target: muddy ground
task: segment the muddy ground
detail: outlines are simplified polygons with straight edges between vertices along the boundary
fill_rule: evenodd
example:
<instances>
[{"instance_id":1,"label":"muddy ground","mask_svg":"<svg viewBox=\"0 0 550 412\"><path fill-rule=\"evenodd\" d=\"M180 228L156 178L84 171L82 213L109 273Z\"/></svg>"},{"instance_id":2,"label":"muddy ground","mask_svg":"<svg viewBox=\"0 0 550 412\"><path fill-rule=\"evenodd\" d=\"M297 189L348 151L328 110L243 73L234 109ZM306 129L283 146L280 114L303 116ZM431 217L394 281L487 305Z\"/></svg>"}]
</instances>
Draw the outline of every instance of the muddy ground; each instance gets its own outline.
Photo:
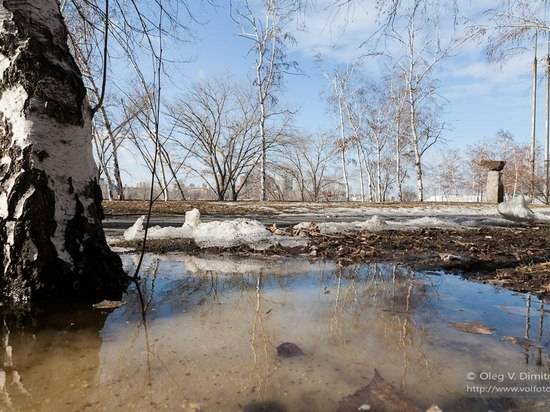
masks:
<instances>
[{"instance_id":1,"label":"muddy ground","mask_svg":"<svg viewBox=\"0 0 550 412\"><path fill-rule=\"evenodd\" d=\"M297 231L290 228L276 229L277 233L295 236L299 235L308 237L308 247L290 250L276 247L260 252L244 247L222 250L200 250L191 240L152 240L147 243L146 251L155 253L184 252L197 254L220 253L244 256L257 255L306 255L313 259L332 258L345 266L360 263L380 262L389 261L405 264L419 270L448 270L475 280L494 283L519 292L529 292L542 296L550 296L550 226L538 226L506 228L432 229L421 229L404 231L386 230L382 231L329 235L319 233L316 225L312 224L308 230ZM140 242L133 241L116 244L123 247L140 248Z\"/></svg>"}]
</instances>

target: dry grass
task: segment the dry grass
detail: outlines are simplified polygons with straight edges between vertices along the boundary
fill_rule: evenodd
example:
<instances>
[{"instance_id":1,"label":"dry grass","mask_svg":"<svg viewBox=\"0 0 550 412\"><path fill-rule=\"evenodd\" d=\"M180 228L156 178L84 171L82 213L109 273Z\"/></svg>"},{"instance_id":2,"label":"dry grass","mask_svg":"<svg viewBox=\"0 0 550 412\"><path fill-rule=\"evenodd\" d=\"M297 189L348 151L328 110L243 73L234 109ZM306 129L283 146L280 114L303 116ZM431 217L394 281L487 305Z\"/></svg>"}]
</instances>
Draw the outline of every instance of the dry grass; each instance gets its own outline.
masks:
<instances>
[{"instance_id":1,"label":"dry grass","mask_svg":"<svg viewBox=\"0 0 550 412\"><path fill-rule=\"evenodd\" d=\"M158 201L153 204L153 214L182 214L194 208L198 208L202 214L244 215L249 214L268 216L283 212L290 213L306 208L314 212L330 208L386 208L391 209L420 207L425 208L458 207L463 208L489 206L488 204L476 203L441 202L429 202L419 203L413 202L401 203L397 202L379 203L353 202L327 202L323 203L295 202L283 202L271 201L267 202L251 201L228 202L214 201L172 201L166 202ZM112 215L131 214L141 214L146 213L148 205L146 201L104 201L103 204L106 214Z\"/></svg>"},{"instance_id":2,"label":"dry grass","mask_svg":"<svg viewBox=\"0 0 550 412\"><path fill-rule=\"evenodd\" d=\"M521 266L517 268L517 272L518 272L527 276L550 276L550 262L543 262L545 263L529 264L531 265Z\"/></svg>"}]
</instances>

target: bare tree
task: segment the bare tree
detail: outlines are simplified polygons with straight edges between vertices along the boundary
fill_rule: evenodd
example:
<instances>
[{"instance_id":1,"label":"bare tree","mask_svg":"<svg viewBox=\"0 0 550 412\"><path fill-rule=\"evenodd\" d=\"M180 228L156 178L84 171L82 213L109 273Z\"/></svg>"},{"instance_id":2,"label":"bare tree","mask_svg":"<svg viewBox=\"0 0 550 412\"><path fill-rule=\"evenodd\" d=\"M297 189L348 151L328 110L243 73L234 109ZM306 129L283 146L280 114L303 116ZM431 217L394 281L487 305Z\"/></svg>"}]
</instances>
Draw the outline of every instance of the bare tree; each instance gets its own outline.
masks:
<instances>
[{"instance_id":1,"label":"bare tree","mask_svg":"<svg viewBox=\"0 0 550 412\"><path fill-rule=\"evenodd\" d=\"M303 202L307 200L307 181L306 166L307 162L303 154L304 148L311 143L309 139L299 138L295 138L293 143L287 146L284 154L283 161L278 164L276 168L278 174L282 176L283 180L288 179L290 180L292 188L296 187L298 192L298 200ZM289 192L288 197L293 195Z\"/></svg>"},{"instance_id":2,"label":"bare tree","mask_svg":"<svg viewBox=\"0 0 550 412\"><path fill-rule=\"evenodd\" d=\"M105 1L105 16L97 16L97 10L89 5L83 4L78 7L64 7L65 15L70 27L69 42L77 63L83 73L84 79L89 91L90 101L94 108L93 113L99 112L100 116L93 117L95 131L94 136L96 148L101 147L111 153L97 158L101 165L100 174L104 174L108 182L108 198L112 199L112 188L115 187L118 200L124 200L124 186L122 180L119 161L118 150L123 141L117 133L122 129L112 125L111 115L106 106L106 72L107 68L106 57L99 60L100 49L105 56L108 48L109 30L111 22L109 18L109 2ZM100 129L104 129L109 141L107 142L100 138ZM99 32L93 28L102 25L101 18L105 20L103 32ZM109 165L112 161L114 184L109 171ZM121 124L126 122L121 119ZM90 24L82 24L87 21Z\"/></svg>"},{"instance_id":3,"label":"bare tree","mask_svg":"<svg viewBox=\"0 0 550 412\"><path fill-rule=\"evenodd\" d=\"M248 0L242 0L242 7L231 7L235 17L235 21L239 24L241 29L240 36L252 42L253 45L251 51L255 54L254 81L257 91L257 102L259 110L258 122L260 136L262 143L262 151L260 161L260 200L267 200L266 193L267 137L267 123L270 117L277 115L276 104L276 89L280 86L284 76L288 72L297 70L297 64L289 60L287 56L287 47L295 41L288 28L293 16L301 8L301 1L295 0L262 0L259 7Z\"/></svg>"},{"instance_id":4,"label":"bare tree","mask_svg":"<svg viewBox=\"0 0 550 412\"><path fill-rule=\"evenodd\" d=\"M438 184L442 200L449 201L456 201L463 193L466 186L466 180L463 166L464 160L460 151L456 149L447 148L446 150L441 152L440 159L437 166L436 180Z\"/></svg>"},{"instance_id":5,"label":"bare tree","mask_svg":"<svg viewBox=\"0 0 550 412\"><path fill-rule=\"evenodd\" d=\"M395 143L395 178L398 200L403 202L403 183L407 177L407 169L404 163L404 153L406 153L409 146L408 144L410 139L406 138L410 135L410 123L409 114L406 109L407 101L407 94L402 79L392 74L385 82L386 87L389 91L388 95L389 105L389 112L392 119L390 129L393 134L393 138Z\"/></svg>"},{"instance_id":6,"label":"bare tree","mask_svg":"<svg viewBox=\"0 0 550 412\"><path fill-rule=\"evenodd\" d=\"M348 104L346 100L349 92L349 87L355 67L354 65L349 65L341 70L337 70L329 78L331 90L329 97L329 103L335 106L338 119L339 138L334 142L340 154L341 168L346 201L350 201L350 186L347 166L348 162L346 153L352 142L347 133L348 126L347 122L350 114Z\"/></svg>"},{"instance_id":7,"label":"bare tree","mask_svg":"<svg viewBox=\"0 0 550 412\"><path fill-rule=\"evenodd\" d=\"M316 202L321 200L322 195L327 187L335 181L328 176L329 166L334 155L334 153L327 137L325 136L317 140L311 141L310 150L304 152L303 154L306 165L306 174L308 178L309 185L308 189L311 199Z\"/></svg>"},{"instance_id":8,"label":"bare tree","mask_svg":"<svg viewBox=\"0 0 550 412\"><path fill-rule=\"evenodd\" d=\"M432 77L434 69L453 50L460 46L468 38L464 37L446 40L442 39L437 35L434 16L430 13L436 13L431 8L429 2L425 0L414 0L401 7L387 36L401 46L404 53L403 57L397 61L397 66L403 77L406 87L411 139L411 146L413 151L416 176L417 196L418 201L424 201L423 166L423 156L441 137L445 125L437 121L434 112L437 108L436 84Z\"/></svg>"},{"instance_id":9,"label":"bare tree","mask_svg":"<svg viewBox=\"0 0 550 412\"><path fill-rule=\"evenodd\" d=\"M108 104L112 94L114 103L119 106L122 97L133 93L136 85L147 95L149 111L158 105L158 64L160 55L165 53L164 47L158 47L164 37L178 42L189 35L189 28L184 24L188 20L193 20L193 15L184 0L165 0L152 2L107 0L63 0L62 11L69 28L70 46L85 77L85 83L89 91L92 109L94 123L97 130L104 130L110 141L106 148L111 152L106 158L105 173L111 167L118 199L124 199L124 188L121 174L118 151L123 143L124 135L118 125L124 124L129 120L123 118L124 112L119 110L109 110ZM109 87L116 79L112 72L110 61L112 55L116 55L120 63L126 59L129 69L125 77L130 80L126 85L119 81L116 88ZM149 57L154 74L151 80L146 81L142 67ZM157 156L161 161L160 170L168 174L165 156L160 151ZM151 113L153 119L157 116Z\"/></svg>"},{"instance_id":10,"label":"bare tree","mask_svg":"<svg viewBox=\"0 0 550 412\"><path fill-rule=\"evenodd\" d=\"M474 195L477 202L484 202L487 176L487 169L483 166L482 161L487 159L491 159L494 157L488 152L486 143L466 146L464 157L466 162L465 166L466 170L465 172L468 177L468 179L471 183L470 192Z\"/></svg>"},{"instance_id":11,"label":"bare tree","mask_svg":"<svg viewBox=\"0 0 550 412\"><path fill-rule=\"evenodd\" d=\"M537 89L538 67L538 58L537 54L538 50L538 32L535 32L534 41L535 44L534 49L534 53L532 75L532 108L531 131L530 163L531 172L530 181L530 190L529 194L532 200L535 195L536 175L536 148L537 142L536 135L537 113Z\"/></svg>"},{"instance_id":12,"label":"bare tree","mask_svg":"<svg viewBox=\"0 0 550 412\"><path fill-rule=\"evenodd\" d=\"M259 161L264 147L269 148L274 144L266 131L265 145L259 134L253 97L251 93L225 80L196 83L189 92L169 107L169 115L173 122L176 132L171 142L191 154L192 160L186 166L205 182L221 201L229 197L233 200L237 200L239 195L246 184L253 170Z\"/></svg>"},{"instance_id":13,"label":"bare tree","mask_svg":"<svg viewBox=\"0 0 550 412\"><path fill-rule=\"evenodd\" d=\"M327 135L322 135L316 138L310 136L297 139L290 145L286 146L284 162L279 166L297 185L301 201L309 200L316 202L321 201L325 195L326 190L335 182L334 177L330 176L329 171L330 167L335 155L334 147Z\"/></svg>"},{"instance_id":14,"label":"bare tree","mask_svg":"<svg viewBox=\"0 0 550 412\"><path fill-rule=\"evenodd\" d=\"M371 175L368 170L368 157L365 152L364 142L367 134L365 127L368 118L367 113L368 108L364 98L364 90L361 88L355 88L346 95L345 109L351 132L351 144L356 147L357 161L359 169L361 201L366 201L365 188L365 172L368 178L369 197L372 201L372 192Z\"/></svg>"}]
</instances>

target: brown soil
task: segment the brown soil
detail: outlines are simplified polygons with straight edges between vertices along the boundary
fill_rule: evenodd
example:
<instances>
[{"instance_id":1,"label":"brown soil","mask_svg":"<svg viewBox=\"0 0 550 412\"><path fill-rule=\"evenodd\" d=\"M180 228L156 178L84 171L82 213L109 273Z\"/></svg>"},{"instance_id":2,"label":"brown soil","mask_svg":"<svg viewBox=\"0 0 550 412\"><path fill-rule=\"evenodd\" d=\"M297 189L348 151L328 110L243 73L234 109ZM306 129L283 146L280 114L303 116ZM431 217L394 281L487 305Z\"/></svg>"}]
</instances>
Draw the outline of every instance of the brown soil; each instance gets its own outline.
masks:
<instances>
[{"instance_id":1,"label":"brown soil","mask_svg":"<svg viewBox=\"0 0 550 412\"><path fill-rule=\"evenodd\" d=\"M301 234L310 238L307 249L289 250L275 247L263 252L255 252L246 247L233 248L228 250L201 250L190 240L154 240L147 243L147 251L157 253L177 252L202 253L225 253L245 256L254 254L279 255L309 255L312 259L319 258L335 259L342 265L361 263L389 261L403 263L420 270L443 270L452 271L476 280L498 284L513 290L550 296L550 226L511 228L481 228L462 230L436 229L425 229L405 231L386 231L331 235L320 235L313 224L309 230L298 233L289 229L277 229L277 233ZM141 242L123 242L118 246L139 247Z\"/></svg>"}]
</instances>

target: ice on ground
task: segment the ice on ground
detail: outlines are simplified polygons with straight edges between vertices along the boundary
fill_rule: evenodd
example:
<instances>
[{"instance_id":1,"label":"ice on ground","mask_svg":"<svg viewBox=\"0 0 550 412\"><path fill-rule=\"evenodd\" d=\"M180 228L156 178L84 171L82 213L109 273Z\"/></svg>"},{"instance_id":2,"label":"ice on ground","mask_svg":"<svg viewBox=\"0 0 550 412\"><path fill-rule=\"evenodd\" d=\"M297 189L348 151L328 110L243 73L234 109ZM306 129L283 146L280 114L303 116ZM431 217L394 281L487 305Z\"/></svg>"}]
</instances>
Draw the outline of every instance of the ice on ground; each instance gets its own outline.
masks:
<instances>
[{"instance_id":1,"label":"ice on ground","mask_svg":"<svg viewBox=\"0 0 550 412\"><path fill-rule=\"evenodd\" d=\"M461 225L451 220L445 220L435 217L423 217L421 218L416 218L414 219L390 222L390 225L399 227L400 226L410 228L441 228L451 227L455 228Z\"/></svg>"},{"instance_id":2,"label":"ice on ground","mask_svg":"<svg viewBox=\"0 0 550 412\"><path fill-rule=\"evenodd\" d=\"M453 221L467 219L479 221L486 219L500 218L495 206L490 204L482 205L475 204L471 205L456 205L450 206L443 204L430 204L410 206L388 205L378 206L334 207L334 204L328 204L325 208L317 205L299 207L295 205L283 208L277 217L282 218L298 218L302 221L320 220L329 221L333 220L340 221L344 219L358 221L377 215L388 221L406 218L435 217L446 220ZM538 220L550 221L550 207L540 205L535 209Z\"/></svg>"},{"instance_id":3,"label":"ice on ground","mask_svg":"<svg viewBox=\"0 0 550 412\"><path fill-rule=\"evenodd\" d=\"M345 222L333 222L319 223L318 226L321 233L330 234L347 232L360 231L377 231L387 229L387 223L378 216L376 215L365 221Z\"/></svg>"},{"instance_id":4,"label":"ice on ground","mask_svg":"<svg viewBox=\"0 0 550 412\"><path fill-rule=\"evenodd\" d=\"M357 217L378 215L384 217L412 217L435 216L491 216L495 215L495 211L494 206L442 206L428 205L422 206L417 206L406 207L390 206L340 207L329 206L322 208L293 207L285 209L277 215L281 217L301 215L305 216L341 217Z\"/></svg>"},{"instance_id":5,"label":"ice on ground","mask_svg":"<svg viewBox=\"0 0 550 412\"><path fill-rule=\"evenodd\" d=\"M125 253L129 253L137 251L135 250L137 249L116 246L116 241L110 243L110 248L112 252L120 254Z\"/></svg>"},{"instance_id":6,"label":"ice on ground","mask_svg":"<svg viewBox=\"0 0 550 412\"><path fill-rule=\"evenodd\" d=\"M173 239L192 238L194 227L184 224L183 226L179 227L166 227L154 226L149 229L148 238L153 239Z\"/></svg>"},{"instance_id":7,"label":"ice on ground","mask_svg":"<svg viewBox=\"0 0 550 412\"><path fill-rule=\"evenodd\" d=\"M376 215L365 221L343 222L325 222L316 224L321 234L332 234L348 232L365 231L373 232L383 230L403 230L421 228L440 228L451 227L456 228L461 226L453 221L439 219L434 217L426 217L410 219L403 219L396 221L387 221ZM307 230L312 223L310 222L302 222L292 227L297 230Z\"/></svg>"},{"instance_id":8,"label":"ice on ground","mask_svg":"<svg viewBox=\"0 0 550 412\"><path fill-rule=\"evenodd\" d=\"M228 248L245 245L257 250L264 250L274 245L279 245L290 248L307 246L305 238L273 235L262 223L255 220L238 219L200 223L200 213L196 208L186 213L185 222L181 227L163 227L157 226L149 228L148 239L192 239L200 248ZM134 225L124 232L124 239L128 241L141 239L144 235L144 226L145 216L141 216Z\"/></svg>"}]
</instances>

